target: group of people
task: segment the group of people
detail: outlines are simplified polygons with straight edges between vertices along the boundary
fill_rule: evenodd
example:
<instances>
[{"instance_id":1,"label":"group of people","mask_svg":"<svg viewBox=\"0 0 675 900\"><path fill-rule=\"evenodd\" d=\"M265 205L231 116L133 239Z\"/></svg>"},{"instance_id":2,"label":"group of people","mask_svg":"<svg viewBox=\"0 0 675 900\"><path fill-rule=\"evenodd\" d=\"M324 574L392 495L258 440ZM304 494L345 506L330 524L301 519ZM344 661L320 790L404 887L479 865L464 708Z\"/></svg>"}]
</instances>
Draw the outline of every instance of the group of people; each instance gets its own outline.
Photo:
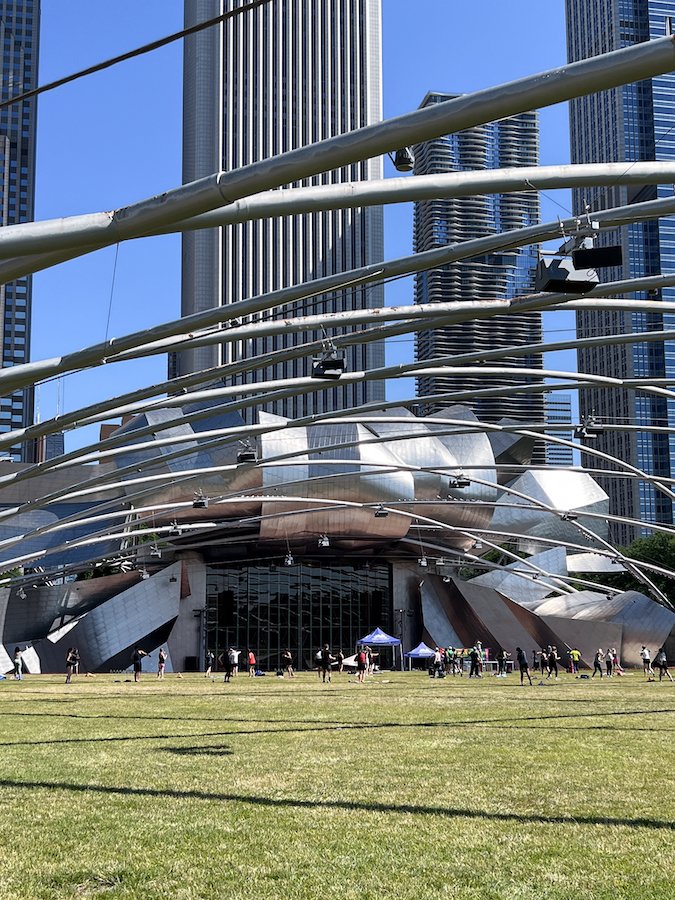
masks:
<instances>
[{"instance_id":1,"label":"group of people","mask_svg":"<svg viewBox=\"0 0 675 900\"><path fill-rule=\"evenodd\" d=\"M661 647L657 653L654 661L654 665L659 671L659 681L666 677L673 683L673 679L668 668L667 654L664 647ZM655 681L655 676L654 669L651 662L651 651L643 644L640 655L643 662L643 671L648 680Z\"/></svg>"},{"instance_id":2,"label":"group of people","mask_svg":"<svg viewBox=\"0 0 675 900\"><path fill-rule=\"evenodd\" d=\"M604 659L606 671L606 677L622 676L624 671L620 663L616 648L607 648L606 652L603 652L602 648L598 648L594 655L594 666L592 676L593 678L599 672L601 679L603 676L603 671L602 664Z\"/></svg>"},{"instance_id":3,"label":"group of people","mask_svg":"<svg viewBox=\"0 0 675 900\"><path fill-rule=\"evenodd\" d=\"M477 641L472 648L435 648L430 674L440 677L450 674L463 676L465 658L470 662L469 677L482 678L489 652L483 648L481 641ZM345 658L341 648L334 656L327 642L314 654L318 678L324 682L330 682L332 671L343 672ZM539 650L532 650L532 669L540 672L542 677L558 679L560 657L556 646L550 645ZM615 648L599 649L594 654L592 678L597 674L610 678L625 674ZM659 672L659 682L666 678L673 682L668 665L666 650L663 646L658 650L652 665L651 651L642 644L641 655L645 677L649 680L655 680L654 666ZM375 667L375 655L367 644L356 647L355 664L358 682L363 683L367 674L372 674ZM241 651L231 647L219 655L218 661L224 672L224 681L228 682L239 673ZM66 683L71 683L72 677L79 674L80 656L78 647L68 647L66 655ZM280 655L280 667L276 674L295 678L293 655L287 647ZM143 659L150 656L143 648L135 647L131 657L135 682L140 681ZM521 648L516 647L516 659L520 673L521 685L526 677L532 683L527 655ZM578 675L582 653L576 648L567 648L567 671ZM507 663L512 655L500 647L495 656L497 668L496 677L506 677ZM21 647L16 646L13 658L15 679L22 679L23 664ZM158 652L157 679L163 679L168 655L161 646ZM258 672L255 654L250 648L246 655L248 673L251 678ZM210 676L216 658L212 651L205 653L205 675Z\"/></svg>"}]
</instances>

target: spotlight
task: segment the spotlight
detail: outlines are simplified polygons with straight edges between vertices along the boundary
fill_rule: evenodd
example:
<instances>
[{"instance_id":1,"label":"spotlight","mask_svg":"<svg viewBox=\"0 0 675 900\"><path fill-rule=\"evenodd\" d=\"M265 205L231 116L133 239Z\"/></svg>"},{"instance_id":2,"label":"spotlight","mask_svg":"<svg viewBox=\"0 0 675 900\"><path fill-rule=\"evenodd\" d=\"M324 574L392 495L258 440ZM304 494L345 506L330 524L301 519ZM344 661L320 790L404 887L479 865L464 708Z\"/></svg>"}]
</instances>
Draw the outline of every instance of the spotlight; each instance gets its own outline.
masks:
<instances>
[{"instance_id":1,"label":"spotlight","mask_svg":"<svg viewBox=\"0 0 675 900\"><path fill-rule=\"evenodd\" d=\"M284 565L288 567L293 566L295 563L294 557L292 555L289 550L284 559Z\"/></svg>"},{"instance_id":2,"label":"spotlight","mask_svg":"<svg viewBox=\"0 0 675 900\"><path fill-rule=\"evenodd\" d=\"M376 509L374 515L377 518L382 518L386 517L390 514L381 503Z\"/></svg>"},{"instance_id":3,"label":"spotlight","mask_svg":"<svg viewBox=\"0 0 675 900\"><path fill-rule=\"evenodd\" d=\"M26 593L23 587L24 586L21 586L18 591L18 595L20 599L25 600L27 597Z\"/></svg>"},{"instance_id":4,"label":"spotlight","mask_svg":"<svg viewBox=\"0 0 675 900\"><path fill-rule=\"evenodd\" d=\"M141 581L142 580L147 580L151 577L150 576L146 569L142 569L139 574L140 574Z\"/></svg>"},{"instance_id":5,"label":"spotlight","mask_svg":"<svg viewBox=\"0 0 675 900\"><path fill-rule=\"evenodd\" d=\"M318 548L326 548L330 547L330 542L329 538L326 534L322 534L318 539Z\"/></svg>"},{"instance_id":6,"label":"spotlight","mask_svg":"<svg viewBox=\"0 0 675 900\"><path fill-rule=\"evenodd\" d=\"M244 463L257 462L258 459L256 450L247 442L242 442L242 449L237 454L237 463Z\"/></svg>"},{"instance_id":7,"label":"spotlight","mask_svg":"<svg viewBox=\"0 0 675 900\"><path fill-rule=\"evenodd\" d=\"M196 494L192 505L194 509L204 509L208 508L208 498L204 497L201 492Z\"/></svg>"},{"instance_id":8,"label":"spotlight","mask_svg":"<svg viewBox=\"0 0 675 900\"><path fill-rule=\"evenodd\" d=\"M446 575L444 575L442 581L445 583L450 583L451 581L451 580L450 576Z\"/></svg>"},{"instance_id":9,"label":"spotlight","mask_svg":"<svg viewBox=\"0 0 675 900\"><path fill-rule=\"evenodd\" d=\"M150 551L150 556L154 558L161 558L162 554L160 549L159 549L157 545L153 545L153 546Z\"/></svg>"},{"instance_id":10,"label":"spotlight","mask_svg":"<svg viewBox=\"0 0 675 900\"><path fill-rule=\"evenodd\" d=\"M479 539L475 541L473 545L473 549L478 550L482 550L484 546L482 541Z\"/></svg>"},{"instance_id":11,"label":"spotlight","mask_svg":"<svg viewBox=\"0 0 675 900\"><path fill-rule=\"evenodd\" d=\"M423 556L418 559L418 565L423 568L427 568L428 566L428 562L427 557Z\"/></svg>"},{"instance_id":12,"label":"spotlight","mask_svg":"<svg viewBox=\"0 0 675 900\"><path fill-rule=\"evenodd\" d=\"M578 514L574 513L566 512L560 515L561 521L574 521L578 519Z\"/></svg>"},{"instance_id":13,"label":"spotlight","mask_svg":"<svg viewBox=\"0 0 675 900\"><path fill-rule=\"evenodd\" d=\"M578 439L588 439L592 440L596 439L598 435L602 434L604 430L601 424L600 425L593 415L585 417L579 425L574 428L574 437Z\"/></svg>"},{"instance_id":14,"label":"spotlight","mask_svg":"<svg viewBox=\"0 0 675 900\"><path fill-rule=\"evenodd\" d=\"M453 478L451 477L449 481L449 487L453 489L462 489L470 486L472 481L464 475L460 473Z\"/></svg>"},{"instance_id":15,"label":"spotlight","mask_svg":"<svg viewBox=\"0 0 675 900\"><path fill-rule=\"evenodd\" d=\"M181 535L182 531L175 520L171 524L171 529L169 532L169 536L176 537Z\"/></svg>"},{"instance_id":16,"label":"spotlight","mask_svg":"<svg viewBox=\"0 0 675 900\"><path fill-rule=\"evenodd\" d=\"M396 151L392 160L393 164L397 171L402 172L408 172L413 170L414 164L414 156L409 147L405 147Z\"/></svg>"}]
</instances>

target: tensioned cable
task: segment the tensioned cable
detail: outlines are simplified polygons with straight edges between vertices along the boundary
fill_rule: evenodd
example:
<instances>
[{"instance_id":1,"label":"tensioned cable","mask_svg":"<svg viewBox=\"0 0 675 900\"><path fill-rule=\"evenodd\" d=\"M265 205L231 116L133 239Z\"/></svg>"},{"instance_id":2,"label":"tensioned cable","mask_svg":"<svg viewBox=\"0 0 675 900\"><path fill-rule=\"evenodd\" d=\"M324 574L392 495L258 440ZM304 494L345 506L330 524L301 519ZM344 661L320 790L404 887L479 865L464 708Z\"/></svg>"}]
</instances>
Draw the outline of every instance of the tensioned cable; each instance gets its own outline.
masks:
<instances>
[{"instance_id":1,"label":"tensioned cable","mask_svg":"<svg viewBox=\"0 0 675 900\"><path fill-rule=\"evenodd\" d=\"M37 96L84 77L113 66L119 63L153 51L185 37L199 32L205 29L224 22L238 15L252 10L264 4L271 2L271 0L252 0L247 4L213 18L181 30L163 38L159 39L93 65L77 72L37 87L0 102L1 109Z\"/></svg>"},{"instance_id":2,"label":"tensioned cable","mask_svg":"<svg viewBox=\"0 0 675 900\"><path fill-rule=\"evenodd\" d=\"M111 282L107 317L104 341L108 341L109 328L110 324L113 300L119 252L120 245L118 241L116 247Z\"/></svg>"}]
</instances>

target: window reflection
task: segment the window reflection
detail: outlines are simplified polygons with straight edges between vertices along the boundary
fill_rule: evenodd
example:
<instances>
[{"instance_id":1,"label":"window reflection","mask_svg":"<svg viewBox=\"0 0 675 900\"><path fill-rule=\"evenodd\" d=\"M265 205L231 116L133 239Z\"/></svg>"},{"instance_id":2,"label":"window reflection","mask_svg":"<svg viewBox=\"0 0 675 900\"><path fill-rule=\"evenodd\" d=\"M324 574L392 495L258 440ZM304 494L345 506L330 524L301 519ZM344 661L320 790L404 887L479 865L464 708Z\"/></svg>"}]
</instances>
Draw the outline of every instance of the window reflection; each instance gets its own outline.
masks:
<instances>
[{"instance_id":1,"label":"window reflection","mask_svg":"<svg viewBox=\"0 0 675 900\"><path fill-rule=\"evenodd\" d=\"M333 650L342 649L346 656L353 652L357 640L377 626L389 631L392 621L391 569L386 563L330 565L306 564L285 567L210 565L207 569L206 592L206 630L207 646L217 657L231 646L244 650L251 647L262 670L277 670L281 652L287 647L291 650L298 669L314 668L314 654L319 646L327 642Z\"/></svg>"}]
</instances>

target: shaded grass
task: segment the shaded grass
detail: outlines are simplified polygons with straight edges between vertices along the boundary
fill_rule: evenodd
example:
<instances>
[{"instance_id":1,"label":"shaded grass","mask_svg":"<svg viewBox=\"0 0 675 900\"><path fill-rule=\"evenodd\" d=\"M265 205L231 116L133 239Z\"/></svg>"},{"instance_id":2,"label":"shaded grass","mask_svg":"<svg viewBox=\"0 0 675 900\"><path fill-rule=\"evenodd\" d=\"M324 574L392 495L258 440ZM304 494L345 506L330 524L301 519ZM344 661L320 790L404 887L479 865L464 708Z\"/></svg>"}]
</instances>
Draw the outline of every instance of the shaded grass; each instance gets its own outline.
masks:
<instances>
[{"instance_id":1,"label":"shaded grass","mask_svg":"<svg viewBox=\"0 0 675 900\"><path fill-rule=\"evenodd\" d=\"M68 685L47 676L0 684L0 819L6 840L0 851L0 897L349 898L390 897L535 898L675 897L675 753L675 691L670 684L645 684L638 674L597 684L571 679L522 690L515 680L432 679L416 673L383 675L360 687L346 677L322 686L312 674L289 680L239 678L228 685L198 676L127 684L105 676Z\"/></svg>"}]
</instances>

